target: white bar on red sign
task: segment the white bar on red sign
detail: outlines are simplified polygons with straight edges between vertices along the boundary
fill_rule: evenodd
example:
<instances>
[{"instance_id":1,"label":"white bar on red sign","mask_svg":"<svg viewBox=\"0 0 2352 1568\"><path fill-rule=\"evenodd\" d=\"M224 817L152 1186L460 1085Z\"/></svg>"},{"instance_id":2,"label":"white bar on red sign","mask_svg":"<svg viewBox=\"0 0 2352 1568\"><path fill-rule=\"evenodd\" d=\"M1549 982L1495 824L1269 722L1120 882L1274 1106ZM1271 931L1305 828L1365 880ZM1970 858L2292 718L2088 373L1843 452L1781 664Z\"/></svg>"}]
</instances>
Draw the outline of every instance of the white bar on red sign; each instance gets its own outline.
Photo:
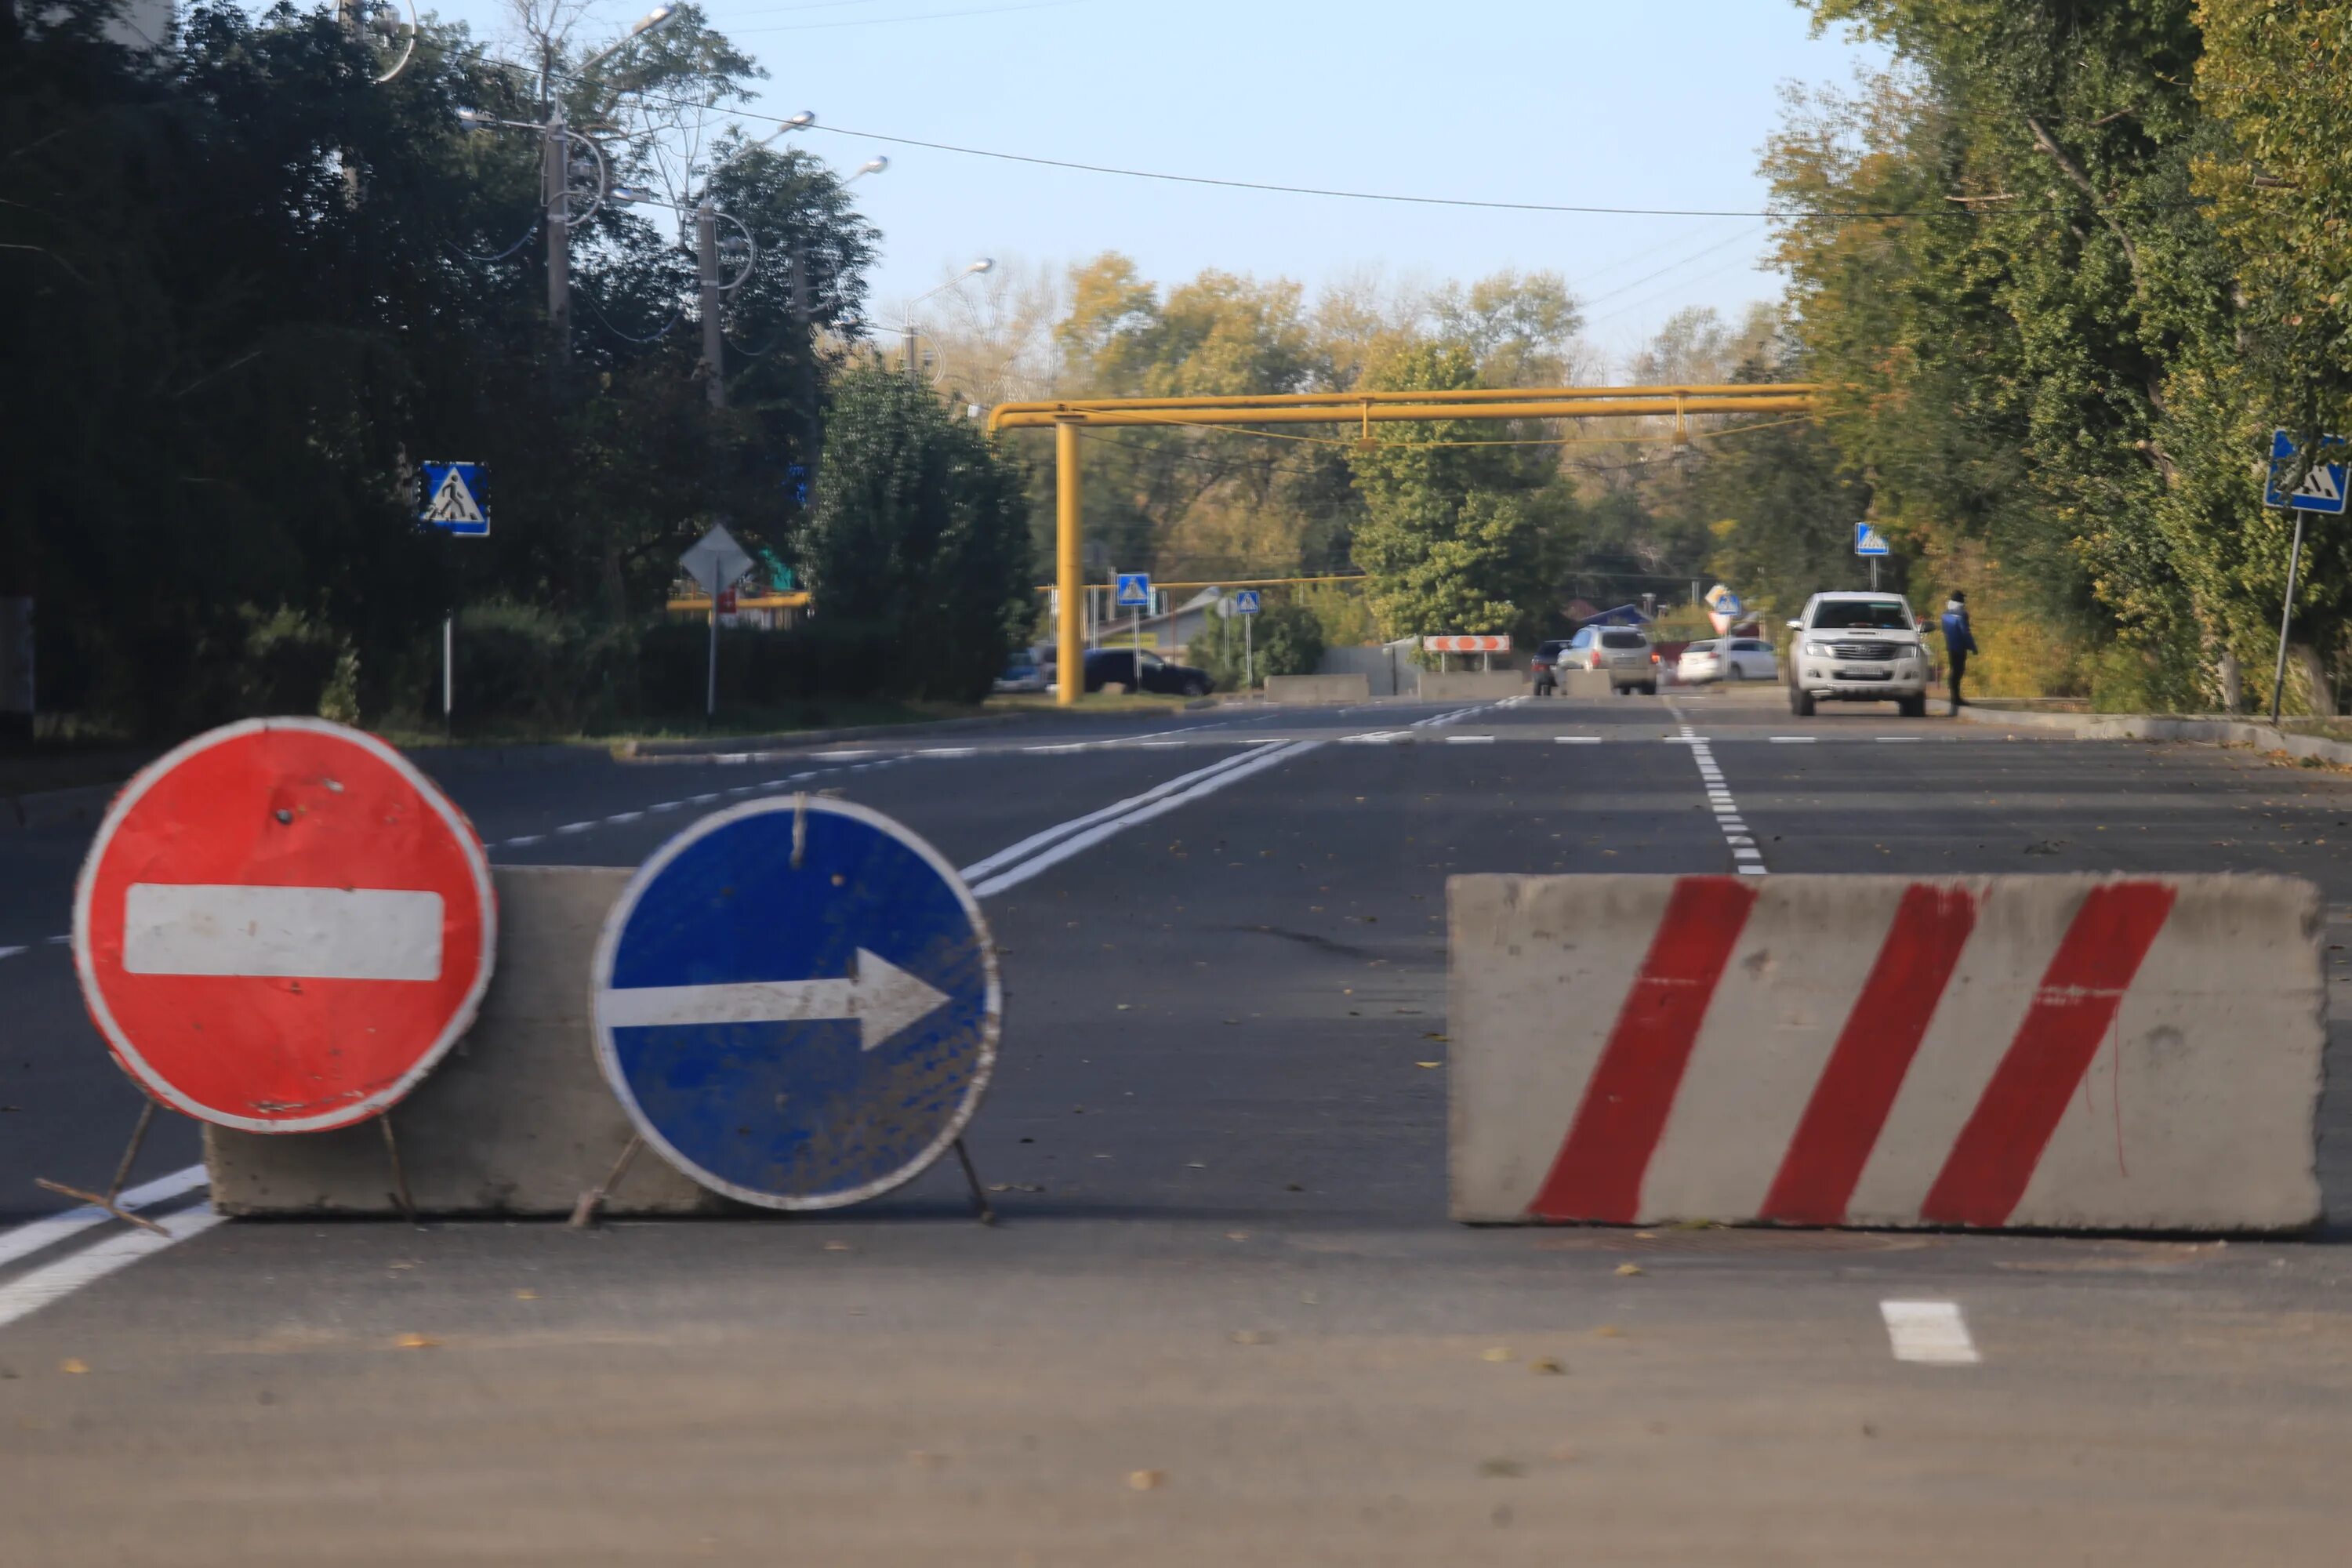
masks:
<instances>
[{"instance_id":1,"label":"white bar on red sign","mask_svg":"<svg viewBox=\"0 0 2352 1568\"><path fill-rule=\"evenodd\" d=\"M443 963L444 900L437 893L417 890L241 885L134 883L126 890L122 967L129 973L238 977L428 982L439 979Z\"/></svg>"}]
</instances>

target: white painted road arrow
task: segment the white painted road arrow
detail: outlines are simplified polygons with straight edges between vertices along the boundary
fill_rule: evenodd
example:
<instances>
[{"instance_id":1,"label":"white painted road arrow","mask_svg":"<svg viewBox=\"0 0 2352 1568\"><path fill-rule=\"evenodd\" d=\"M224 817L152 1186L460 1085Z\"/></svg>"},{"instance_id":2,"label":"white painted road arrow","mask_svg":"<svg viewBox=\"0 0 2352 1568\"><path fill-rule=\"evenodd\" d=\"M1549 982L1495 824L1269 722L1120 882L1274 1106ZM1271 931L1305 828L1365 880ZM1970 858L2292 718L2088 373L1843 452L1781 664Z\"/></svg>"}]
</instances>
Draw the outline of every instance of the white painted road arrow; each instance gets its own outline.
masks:
<instances>
[{"instance_id":1,"label":"white painted road arrow","mask_svg":"<svg viewBox=\"0 0 2352 1568\"><path fill-rule=\"evenodd\" d=\"M863 947L856 952L855 978L723 984L706 985L622 988L604 991L598 996L598 1021L607 1028L857 1019L861 1031L861 1049L869 1052L950 1000L948 995Z\"/></svg>"}]
</instances>

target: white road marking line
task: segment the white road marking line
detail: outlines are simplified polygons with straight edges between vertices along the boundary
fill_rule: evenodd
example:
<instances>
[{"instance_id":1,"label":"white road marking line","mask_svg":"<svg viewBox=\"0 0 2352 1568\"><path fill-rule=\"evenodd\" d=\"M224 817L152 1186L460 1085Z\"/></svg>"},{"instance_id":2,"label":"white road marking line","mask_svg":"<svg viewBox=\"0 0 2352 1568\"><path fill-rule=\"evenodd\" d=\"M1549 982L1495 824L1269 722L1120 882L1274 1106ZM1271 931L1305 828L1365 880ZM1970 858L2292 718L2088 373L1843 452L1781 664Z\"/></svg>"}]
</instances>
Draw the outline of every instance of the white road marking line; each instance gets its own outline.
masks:
<instances>
[{"instance_id":1,"label":"white road marking line","mask_svg":"<svg viewBox=\"0 0 2352 1568\"><path fill-rule=\"evenodd\" d=\"M1563 744L1601 744L1601 738L1598 736L1561 735L1554 738L1555 743Z\"/></svg>"},{"instance_id":2,"label":"white road marking line","mask_svg":"<svg viewBox=\"0 0 2352 1568\"><path fill-rule=\"evenodd\" d=\"M873 748L813 752L807 754L814 760L825 761L848 761L874 756L877 753Z\"/></svg>"},{"instance_id":3,"label":"white road marking line","mask_svg":"<svg viewBox=\"0 0 2352 1568\"><path fill-rule=\"evenodd\" d=\"M26 946L19 945L16 946L0 947L0 960L15 957L30 950Z\"/></svg>"},{"instance_id":4,"label":"white road marking line","mask_svg":"<svg viewBox=\"0 0 2352 1568\"><path fill-rule=\"evenodd\" d=\"M1031 745L1021 748L1026 752L1034 754L1052 754L1082 752L1089 749L1091 743L1076 742L1043 745Z\"/></svg>"},{"instance_id":5,"label":"white road marking line","mask_svg":"<svg viewBox=\"0 0 2352 1568\"><path fill-rule=\"evenodd\" d=\"M590 831L597 825L593 822L576 822L560 826L553 831L558 835L574 835Z\"/></svg>"},{"instance_id":6,"label":"white road marking line","mask_svg":"<svg viewBox=\"0 0 2352 1568\"><path fill-rule=\"evenodd\" d=\"M938 747L926 749L919 754L929 757L946 758L971 757L978 755L978 747Z\"/></svg>"},{"instance_id":7,"label":"white road marking line","mask_svg":"<svg viewBox=\"0 0 2352 1568\"><path fill-rule=\"evenodd\" d=\"M1874 738L1880 743L1917 743L1924 738L1916 736L1878 736Z\"/></svg>"},{"instance_id":8,"label":"white road marking line","mask_svg":"<svg viewBox=\"0 0 2352 1568\"><path fill-rule=\"evenodd\" d=\"M982 879L1057 840L1242 765L1281 742L1261 742L1254 750L1228 756L1106 807L1035 833L961 870L960 874L969 882Z\"/></svg>"},{"instance_id":9,"label":"white road marking line","mask_svg":"<svg viewBox=\"0 0 2352 1568\"><path fill-rule=\"evenodd\" d=\"M684 803L680 801L667 801L655 804L646 808L648 812L664 812L679 808Z\"/></svg>"},{"instance_id":10,"label":"white road marking line","mask_svg":"<svg viewBox=\"0 0 2352 1568\"><path fill-rule=\"evenodd\" d=\"M1772 743L1815 743L1818 737L1804 735L1775 735L1769 738Z\"/></svg>"},{"instance_id":11,"label":"white road marking line","mask_svg":"<svg viewBox=\"0 0 2352 1568\"><path fill-rule=\"evenodd\" d=\"M1740 864L1736 868L1740 875L1769 875L1767 868L1759 864Z\"/></svg>"},{"instance_id":12,"label":"white road marking line","mask_svg":"<svg viewBox=\"0 0 2352 1568\"><path fill-rule=\"evenodd\" d=\"M444 899L435 891L410 889L136 882L125 894L121 962L125 972L137 974L412 982L437 981L443 970Z\"/></svg>"},{"instance_id":13,"label":"white road marking line","mask_svg":"<svg viewBox=\"0 0 2352 1568\"><path fill-rule=\"evenodd\" d=\"M646 814L644 811L629 811L612 815L605 819L608 824L624 824L642 819Z\"/></svg>"},{"instance_id":14,"label":"white road marking line","mask_svg":"<svg viewBox=\"0 0 2352 1568\"><path fill-rule=\"evenodd\" d=\"M1269 744L1216 770L1202 770L1209 775L1178 793L1171 793L1127 813L1104 819L1102 813L1089 814L1095 825L971 888L975 898L985 898L1006 889L1129 827L1151 819L1265 769L1317 748L1321 742L1297 741ZM1072 828L1090 818L1081 818L1062 827ZM1010 849L990 858L998 859L1014 852ZM970 880L975 872L969 868L962 873ZM1050 837L1057 828L1032 838Z\"/></svg>"},{"instance_id":15,"label":"white road marking line","mask_svg":"<svg viewBox=\"0 0 2352 1568\"><path fill-rule=\"evenodd\" d=\"M1496 737L1490 734L1479 735L1451 735L1444 737L1444 742L1448 744L1466 745L1476 744L1490 744L1495 742Z\"/></svg>"},{"instance_id":16,"label":"white road marking line","mask_svg":"<svg viewBox=\"0 0 2352 1568\"><path fill-rule=\"evenodd\" d=\"M756 792L760 786L756 784L744 784L746 785L732 786L727 793L731 795L743 795Z\"/></svg>"},{"instance_id":17,"label":"white road marking line","mask_svg":"<svg viewBox=\"0 0 2352 1568\"><path fill-rule=\"evenodd\" d=\"M1340 744L1391 744L1410 734L1405 731L1377 731L1349 735L1340 738Z\"/></svg>"},{"instance_id":18,"label":"white road marking line","mask_svg":"<svg viewBox=\"0 0 2352 1568\"><path fill-rule=\"evenodd\" d=\"M1935 1364L1975 1364L1981 1361L1957 1303L1949 1301L1884 1300L1880 1305L1895 1360Z\"/></svg>"},{"instance_id":19,"label":"white road marking line","mask_svg":"<svg viewBox=\"0 0 2352 1568\"><path fill-rule=\"evenodd\" d=\"M721 798L719 793L708 793L688 797L688 804L698 805L711 804Z\"/></svg>"},{"instance_id":20,"label":"white road marking line","mask_svg":"<svg viewBox=\"0 0 2352 1568\"><path fill-rule=\"evenodd\" d=\"M51 936L45 939L45 945L61 946L69 944L72 939L70 933Z\"/></svg>"},{"instance_id":21,"label":"white road marking line","mask_svg":"<svg viewBox=\"0 0 2352 1568\"><path fill-rule=\"evenodd\" d=\"M1139 749L1181 749L1187 744L1183 741L1138 741L1129 743Z\"/></svg>"},{"instance_id":22,"label":"white road marking line","mask_svg":"<svg viewBox=\"0 0 2352 1568\"><path fill-rule=\"evenodd\" d=\"M523 847L541 842L544 835L520 835L503 841L502 847Z\"/></svg>"},{"instance_id":23,"label":"white road marking line","mask_svg":"<svg viewBox=\"0 0 2352 1568\"><path fill-rule=\"evenodd\" d=\"M145 1257L194 1237L224 1222L226 1216L206 1210L173 1216L165 1226L169 1234L160 1236L144 1229L130 1229L27 1273L0 1287L0 1327L6 1326L80 1289L125 1268Z\"/></svg>"},{"instance_id":24,"label":"white road marking line","mask_svg":"<svg viewBox=\"0 0 2352 1568\"><path fill-rule=\"evenodd\" d=\"M0 1267L56 1245L94 1226L110 1221L112 1216L94 1205L85 1205L40 1217L0 1234ZM197 1163L126 1190L117 1201L123 1209L133 1212L173 1200L205 1185L208 1177L205 1166Z\"/></svg>"}]
</instances>

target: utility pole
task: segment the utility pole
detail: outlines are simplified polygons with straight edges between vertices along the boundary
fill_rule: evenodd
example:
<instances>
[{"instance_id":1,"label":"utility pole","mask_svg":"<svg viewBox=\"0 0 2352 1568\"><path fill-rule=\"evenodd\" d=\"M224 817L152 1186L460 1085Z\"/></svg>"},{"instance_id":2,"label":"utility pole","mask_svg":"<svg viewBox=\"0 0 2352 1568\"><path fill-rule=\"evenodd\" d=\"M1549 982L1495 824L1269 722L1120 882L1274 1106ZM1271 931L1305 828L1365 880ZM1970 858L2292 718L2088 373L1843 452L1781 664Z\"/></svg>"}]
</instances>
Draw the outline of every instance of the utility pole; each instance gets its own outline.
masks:
<instances>
[{"instance_id":1,"label":"utility pole","mask_svg":"<svg viewBox=\"0 0 2352 1568\"><path fill-rule=\"evenodd\" d=\"M542 110L544 113L542 174L547 256L548 319L554 349L556 376L560 380L569 359L570 331L568 243L569 139L563 107L553 88L553 44L551 39L542 44Z\"/></svg>"},{"instance_id":2,"label":"utility pole","mask_svg":"<svg viewBox=\"0 0 2352 1568\"><path fill-rule=\"evenodd\" d=\"M723 369L723 327L720 311L721 285L719 273L718 219L712 199L707 194L694 210L699 287L703 366L709 400L713 408L726 407L726 388Z\"/></svg>"}]
</instances>

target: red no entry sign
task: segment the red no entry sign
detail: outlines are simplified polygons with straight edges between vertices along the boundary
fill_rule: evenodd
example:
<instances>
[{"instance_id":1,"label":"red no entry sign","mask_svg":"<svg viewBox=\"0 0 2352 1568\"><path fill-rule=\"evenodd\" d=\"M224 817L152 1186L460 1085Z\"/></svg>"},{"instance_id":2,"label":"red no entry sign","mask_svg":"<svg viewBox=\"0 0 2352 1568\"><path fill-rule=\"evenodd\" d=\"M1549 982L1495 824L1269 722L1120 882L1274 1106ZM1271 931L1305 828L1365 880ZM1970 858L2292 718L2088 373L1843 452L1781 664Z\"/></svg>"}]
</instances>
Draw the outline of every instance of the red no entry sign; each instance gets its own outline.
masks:
<instances>
[{"instance_id":1,"label":"red no entry sign","mask_svg":"<svg viewBox=\"0 0 2352 1568\"><path fill-rule=\"evenodd\" d=\"M233 724L191 740L139 773L114 802L89 851L77 889L72 945L88 1007L120 1064L159 1100L210 1122L261 1132L309 1131L357 1123L392 1106L433 1066L472 1021L493 966L496 917L487 858L468 822L412 764L377 738L320 720L268 719Z\"/></svg>"}]
</instances>

